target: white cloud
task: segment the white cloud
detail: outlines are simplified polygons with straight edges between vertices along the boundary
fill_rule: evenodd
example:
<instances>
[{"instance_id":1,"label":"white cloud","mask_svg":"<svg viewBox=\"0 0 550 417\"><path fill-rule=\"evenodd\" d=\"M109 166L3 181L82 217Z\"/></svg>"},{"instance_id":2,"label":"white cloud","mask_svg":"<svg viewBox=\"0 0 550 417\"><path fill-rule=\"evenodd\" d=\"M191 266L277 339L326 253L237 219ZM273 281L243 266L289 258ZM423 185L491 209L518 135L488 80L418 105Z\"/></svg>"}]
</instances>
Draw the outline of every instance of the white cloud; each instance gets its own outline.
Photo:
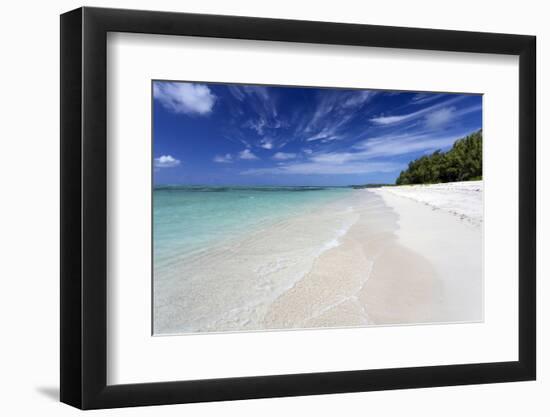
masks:
<instances>
[{"instance_id":1,"label":"white cloud","mask_svg":"<svg viewBox=\"0 0 550 417\"><path fill-rule=\"evenodd\" d=\"M361 106L365 103L377 93L375 91L365 90L361 90L356 92L351 93L349 97L340 105L344 108L352 108Z\"/></svg>"},{"instance_id":2,"label":"white cloud","mask_svg":"<svg viewBox=\"0 0 550 417\"><path fill-rule=\"evenodd\" d=\"M275 102L269 93L268 88L258 85L257 86L251 85L230 85L228 88L231 95L240 102L247 101L254 104L254 110L260 118L265 118L274 119L277 117L278 113Z\"/></svg>"},{"instance_id":3,"label":"white cloud","mask_svg":"<svg viewBox=\"0 0 550 417\"><path fill-rule=\"evenodd\" d=\"M378 158L389 157L401 155L405 155L417 152L432 152L439 149L444 149L450 147L458 139L467 135L469 131L459 132L453 135L435 135L432 133L425 133L394 135L388 135L370 138L357 144L348 151L342 152L333 152L317 153L310 156L308 162L332 172L351 170L359 172L362 166L367 165L372 167L373 161ZM343 165L350 165L350 168L335 168Z\"/></svg>"},{"instance_id":4,"label":"white cloud","mask_svg":"<svg viewBox=\"0 0 550 417\"><path fill-rule=\"evenodd\" d=\"M395 116L383 116L375 117L370 119L373 123L381 125L385 125L397 123L404 121L409 120L413 118L417 115L418 111L417 113L407 114L409 115Z\"/></svg>"},{"instance_id":5,"label":"white cloud","mask_svg":"<svg viewBox=\"0 0 550 417\"><path fill-rule=\"evenodd\" d=\"M354 148L360 152L352 153L347 153L348 159L361 158L372 159L370 158L384 157L409 154L414 152L427 151L433 151L449 147L458 139L467 135L471 131L464 131L450 135L448 134L444 135L429 133L403 134L401 135L388 135L370 138L355 145ZM327 154L331 156L337 154ZM318 156L323 158L323 155Z\"/></svg>"},{"instance_id":6,"label":"white cloud","mask_svg":"<svg viewBox=\"0 0 550 417\"><path fill-rule=\"evenodd\" d=\"M286 160L293 159L296 157L296 153L288 153L282 152L278 152L273 155L273 159L280 160Z\"/></svg>"},{"instance_id":7,"label":"white cloud","mask_svg":"<svg viewBox=\"0 0 550 417\"><path fill-rule=\"evenodd\" d=\"M413 96L411 100L411 104L417 104L415 105L424 104L433 101L442 97L443 97L443 94L433 93L418 93Z\"/></svg>"},{"instance_id":8,"label":"white cloud","mask_svg":"<svg viewBox=\"0 0 550 417\"><path fill-rule=\"evenodd\" d=\"M212 161L217 162L223 164L229 164L235 161L235 157L229 153L224 154L226 155L216 155ZM260 159L255 155L254 155L250 149L244 149L235 156L239 158L251 161L255 159Z\"/></svg>"},{"instance_id":9,"label":"white cloud","mask_svg":"<svg viewBox=\"0 0 550 417\"><path fill-rule=\"evenodd\" d=\"M242 102L245 97L245 94L241 89L239 86L230 84L229 83L228 88L233 97L238 100Z\"/></svg>"},{"instance_id":10,"label":"white cloud","mask_svg":"<svg viewBox=\"0 0 550 417\"><path fill-rule=\"evenodd\" d=\"M213 159L214 162L221 163L231 163L233 162L233 158L231 154L228 153L224 155L216 155Z\"/></svg>"},{"instance_id":11,"label":"white cloud","mask_svg":"<svg viewBox=\"0 0 550 417\"><path fill-rule=\"evenodd\" d=\"M417 119L423 117L427 114L457 101L461 100L466 96L460 95L448 100L442 103L439 103L429 107L410 113L401 115L391 116L381 116L375 117L370 119L370 121L378 125L391 125L399 123Z\"/></svg>"},{"instance_id":12,"label":"white cloud","mask_svg":"<svg viewBox=\"0 0 550 417\"><path fill-rule=\"evenodd\" d=\"M170 155L163 155L159 157L154 159L154 167L157 168L171 168L180 165L180 160L175 159L175 158Z\"/></svg>"},{"instance_id":13,"label":"white cloud","mask_svg":"<svg viewBox=\"0 0 550 417\"><path fill-rule=\"evenodd\" d=\"M313 141L320 140L324 142L343 138L339 132L340 128L345 125L356 116L357 109L349 109L345 108L340 104L336 107L330 103L326 103L319 108L318 108L312 120L305 129L305 133L317 132L306 138L306 141Z\"/></svg>"},{"instance_id":14,"label":"white cloud","mask_svg":"<svg viewBox=\"0 0 550 417\"><path fill-rule=\"evenodd\" d=\"M459 132L454 135L440 136L424 133L418 134L389 135L370 138L356 145L348 151L342 152L312 153L306 162L286 162L275 167L251 169L240 172L244 175L281 174L331 174L335 175L344 174L363 174L377 172L395 172L404 168L404 164L388 161L380 161L379 158L410 154L416 152L431 152L449 147L458 139L464 136L469 132Z\"/></svg>"},{"instance_id":15,"label":"white cloud","mask_svg":"<svg viewBox=\"0 0 550 417\"><path fill-rule=\"evenodd\" d=\"M311 161L321 163L337 164L344 163L354 160L365 159L363 154L360 152L353 153L347 152L336 152L332 153L325 153L316 155L311 157Z\"/></svg>"},{"instance_id":16,"label":"white cloud","mask_svg":"<svg viewBox=\"0 0 550 417\"><path fill-rule=\"evenodd\" d=\"M268 138L263 138L260 142L260 147L261 147L268 150L273 148L273 143L272 139Z\"/></svg>"},{"instance_id":17,"label":"white cloud","mask_svg":"<svg viewBox=\"0 0 550 417\"><path fill-rule=\"evenodd\" d=\"M434 129L446 126L453 120L465 115L482 109L481 105L475 105L458 110L454 107L447 107L439 109L431 113L428 113L425 117L425 123L428 128Z\"/></svg>"},{"instance_id":18,"label":"white cloud","mask_svg":"<svg viewBox=\"0 0 550 417\"><path fill-rule=\"evenodd\" d=\"M181 113L191 115L208 115L212 110L216 101L216 97L206 85L189 83L154 82L154 97L166 108L176 113Z\"/></svg>"},{"instance_id":19,"label":"white cloud","mask_svg":"<svg viewBox=\"0 0 550 417\"><path fill-rule=\"evenodd\" d=\"M455 114L455 107L446 107L437 110L430 113L425 116L425 122L427 127L432 128L436 128L444 126L450 122L454 118Z\"/></svg>"},{"instance_id":20,"label":"white cloud","mask_svg":"<svg viewBox=\"0 0 550 417\"><path fill-rule=\"evenodd\" d=\"M446 148L454 143L458 137L455 136L451 137L444 137L425 140L416 140L413 138L402 140L391 140L386 143L376 143L366 149L362 154L366 157L373 158L377 157L403 155L421 151L428 151Z\"/></svg>"},{"instance_id":21,"label":"white cloud","mask_svg":"<svg viewBox=\"0 0 550 417\"><path fill-rule=\"evenodd\" d=\"M318 136L323 130L330 129L334 132L341 126L345 124L352 119L364 104L377 94L377 91L363 90L358 90L349 92L325 92L320 96L313 114L308 121L304 120L299 130L308 133L314 133L313 137Z\"/></svg>"},{"instance_id":22,"label":"white cloud","mask_svg":"<svg viewBox=\"0 0 550 417\"><path fill-rule=\"evenodd\" d=\"M305 132L310 132L319 130L319 126L323 126L323 122L326 118L333 110L336 104L332 100L324 99L318 103L314 113L312 117L304 128Z\"/></svg>"},{"instance_id":23,"label":"white cloud","mask_svg":"<svg viewBox=\"0 0 550 417\"><path fill-rule=\"evenodd\" d=\"M267 88L263 86L255 85L257 86L251 85L245 85L241 87L247 94L251 95L255 95L260 99L265 101L269 101L269 96Z\"/></svg>"},{"instance_id":24,"label":"white cloud","mask_svg":"<svg viewBox=\"0 0 550 417\"><path fill-rule=\"evenodd\" d=\"M251 119L247 121L244 125L244 126L256 131L259 135L263 135L264 133L264 127L266 127L267 123L267 121L263 118L261 117L257 120L253 120Z\"/></svg>"},{"instance_id":25,"label":"white cloud","mask_svg":"<svg viewBox=\"0 0 550 417\"><path fill-rule=\"evenodd\" d=\"M245 149L239 153L239 158L245 160L253 160L260 159L255 155L249 150L249 149Z\"/></svg>"},{"instance_id":26,"label":"white cloud","mask_svg":"<svg viewBox=\"0 0 550 417\"><path fill-rule=\"evenodd\" d=\"M340 136L335 133L340 125L334 125L332 126L323 128L321 131L314 135L306 139L308 142L320 140L325 141L335 140L340 138Z\"/></svg>"}]
</instances>

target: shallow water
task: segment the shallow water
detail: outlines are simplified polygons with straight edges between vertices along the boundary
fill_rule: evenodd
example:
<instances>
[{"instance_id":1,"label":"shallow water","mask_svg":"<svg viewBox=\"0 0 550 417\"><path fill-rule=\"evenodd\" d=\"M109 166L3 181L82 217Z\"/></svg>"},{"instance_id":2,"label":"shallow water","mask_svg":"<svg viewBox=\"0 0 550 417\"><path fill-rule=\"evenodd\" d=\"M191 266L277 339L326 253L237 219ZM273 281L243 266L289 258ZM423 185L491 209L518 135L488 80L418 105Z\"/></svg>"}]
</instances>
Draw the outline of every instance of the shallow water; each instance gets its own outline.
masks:
<instances>
[{"instance_id":1,"label":"shallow water","mask_svg":"<svg viewBox=\"0 0 550 417\"><path fill-rule=\"evenodd\" d=\"M270 305L276 298L296 284L311 268L315 259L323 252L338 245L340 239L358 218L350 202L354 191L346 188L286 187L263 187L259 188L233 187L214 188L194 187L162 187L154 190L154 330L156 334L179 333L203 331L243 330L258 329Z\"/></svg>"}]
</instances>

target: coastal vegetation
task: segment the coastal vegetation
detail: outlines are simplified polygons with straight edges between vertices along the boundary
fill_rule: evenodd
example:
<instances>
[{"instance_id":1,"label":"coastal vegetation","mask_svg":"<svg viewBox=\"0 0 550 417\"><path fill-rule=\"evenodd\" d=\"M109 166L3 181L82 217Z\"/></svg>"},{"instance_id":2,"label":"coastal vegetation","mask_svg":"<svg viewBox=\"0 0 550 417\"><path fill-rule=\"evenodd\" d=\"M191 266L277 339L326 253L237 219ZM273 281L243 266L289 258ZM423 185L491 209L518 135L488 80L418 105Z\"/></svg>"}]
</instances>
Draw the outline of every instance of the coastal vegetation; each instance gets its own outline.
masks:
<instances>
[{"instance_id":1,"label":"coastal vegetation","mask_svg":"<svg viewBox=\"0 0 550 417\"><path fill-rule=\"evenodd\" d=\"M423 156L410 162L407 169L401 172L396 181L396 185L423 184L440 183L461 181L478 180L482 179L482 129L456 141L448 152L442 152L438 150L429 155Z\"/></svg>"}]
</instances>

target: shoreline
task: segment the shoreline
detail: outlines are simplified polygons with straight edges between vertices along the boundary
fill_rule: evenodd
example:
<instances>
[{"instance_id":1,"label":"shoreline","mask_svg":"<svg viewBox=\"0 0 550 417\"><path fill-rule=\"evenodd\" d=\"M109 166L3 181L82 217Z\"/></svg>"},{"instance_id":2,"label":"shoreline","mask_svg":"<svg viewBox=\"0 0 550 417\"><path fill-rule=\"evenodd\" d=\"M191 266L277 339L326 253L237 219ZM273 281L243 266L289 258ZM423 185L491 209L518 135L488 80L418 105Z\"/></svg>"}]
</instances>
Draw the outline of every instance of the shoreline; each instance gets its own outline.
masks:
<instances>
[{"instance_id":1,"label":"shoreline","mask_svg":"<svg viewBox=\"0 0 550 417\"><path fill-rule=\"evenodd\" d=\"M407 191L408 195L399 195L401 187L383 187L377 189L357 190L304 216L298 216L270 227L232 247L225 247L199 263L174 272L169 282L155 282L155 334L280 330L388 325L466 322L483 320L481 259L482 237L480 223L411 197L411 187ZM318 241L321 236L325 244L316 254L309 246ZM264 266L254 271L251 266L262 262ZM424 196L430 193L429 186L423 186ZM447 191L457 196L456 190Z\"/></svg>"},{"instance_id":2,"label":"shoreline","mask_svg":"<svg viewBox=\"0 0 550 417\"><path fill-rule=\"evenodd\" d=\"M358 190L357 193L376 195L380 200L368 210L364 208L360 218L350 229L339 247L321 255L310 272L291 290L281 296L272 307L265 323L267 328L324 328L387 325L478 322L483 320L483 292L481 219L470 217L427 204L420 198L411 198L411 187L384 187L373 190ZM444 185L452 193L464 184ZM466 191L479 188L479 184L466 184ZM308 307L307 299L316 300L316 308ZM429 186L422 186L423 197L431 191ZM327 275L329 268L337 270L337 274ZM407 195L398 195L402 188L407 190ZM448 204L450 198L442 200ZM335 284L334 275L339 278Z\"/></svg>"},{"instance_id":3,"label":"shoreline","mask_svg":"<svg viewBox=\"0 0 550 417\"><path fill-rule=\"evenodd\" d=\"M369 191L357 191L357 200L369 200L368 206L357 204L362 215L343 238L340 246L324 253L316 261L309 273L293 288L278 298L271 308L266 318L265 327L270 329L291 328L324 328L403 324L428 323L446 320L442 303L441 290L435 271L428 260L400 243L397 236L399 216L381 197Z\"/></svg>"}]
</instances>

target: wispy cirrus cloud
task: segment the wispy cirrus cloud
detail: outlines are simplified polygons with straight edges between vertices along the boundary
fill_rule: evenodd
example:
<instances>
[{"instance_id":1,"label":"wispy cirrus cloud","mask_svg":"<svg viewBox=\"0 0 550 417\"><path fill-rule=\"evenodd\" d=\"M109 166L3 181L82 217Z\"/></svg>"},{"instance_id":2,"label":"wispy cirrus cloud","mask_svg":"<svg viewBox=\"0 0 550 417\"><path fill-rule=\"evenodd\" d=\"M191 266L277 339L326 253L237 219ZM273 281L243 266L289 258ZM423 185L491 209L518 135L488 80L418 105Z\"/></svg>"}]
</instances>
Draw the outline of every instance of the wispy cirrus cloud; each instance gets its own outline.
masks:
<instances>
[{"instance_id":1,"label":"wispy cirrus cloud","mask_svg":"<svg viewBox=\"0 0 550 417\"><path fill-rule=\"evenodd\" d=\"M251 129L257 132L260 136L264 134L264 127L266 127L267 123L268 123L266 119L262 117L257 117L259 118L249 119L245 122L243 126Z\"/></svg>"},{"instance_id":2,"label":"wispy cirrus cloud","mask_svg":"<svg viewBox=\"0 0 550 417\"><path fill-rule=\"evenodd\" d=\"M307 142L317 141L321 140L322 141L328 141L335 140L341 137L336 133L340 125L333 125L331 126L327 126L315 134L306 138Z\"/></svg>"},{"instance_id":3,"label":"wispy cirrus cloud","mask_svg":"<svg viewBox=\"0 0 550 417\"><path fill-rule=\"evenodd\" d=\"M154 159L154 167L157 168L172 168L177 166L180 165L181 161L177 159L170 155L163 155L159 157Z\"/></svg>"},{"instance_id":4,"label":"wispy cirrus cloud","mask_svg":"<svg viewBox=\"0 0 550 417\"><path fill-rule=\"evenodd\" d=\"M233 97L242 102L248 100L260 105L258 110L267 112L270 116L276 117L278 112L273 98L270 94L267 87L259 85L231 85L229 90Z\"/></svg>"},{"instance_id":5,"label":"wispy cirrus cloud","mask_svg":"<svg viewBox=\"0 0 550 417\"><path fill-rule=\"evenodd\" d=\"M357 91L350 92L348 96L344 100L341 104L341 108L345 109L352 108L356 108L361 106L364 104L377 94L377 92L372 90L355 90Z\"/></svg>"},{"instance_id":6,"label":"wispy cirrus cloud","mask_svg":"<svg viewBox=\"0 0 550 417\"><path fill-rule=\"evenodd\" d=\"M273 167L249 169L242 171L240 175L283 174L305 175L309 174L328 175L338 175L384 173L398 171L404 168L405 164L391 158L419 152L429 152L450 147L459 138L467 133L459 133L447 136L441 136L424 133L422 134L405 134L397 136L384 136L371 138L357 144L348 150L340 152L321 152L308 154L306 161L292 161ZM287 158L278 158L284 160Z\"/></svg>"},{"instance_id":7,"label":"wispy cirrus cloud","mask_svg":"<svg viewBox=\"0 0 550 417\"><path fill-rule=\"evenodd\" d=\"M370 90L331 91L321 90L317 103L313 112L308 118L303 120L296 134L304 133L306 141L314 141L318 140L325 141L335 140L343 137L338 131L359 114L360 109L378 93Z\"/></svg>"},{"instance_id":8,"label":"wispy cirrus cloud","mask_svg":"<svg viewBox=\"0 0 550 417\"><path fill-rule=\"evenodd\" d=\"M428 103L439 99L445 96L444 94L426 93L418 93L413 96L411 100L411 104L418 105L424 105Z\"/></svg>"},{"instance_id":9,"label":"wispy cirrus cloud","mask_svg":"<svg viewBox=\"0 0 550 417\"><path fill-rule=\"evenodd\" d=\"M455 107L445 107L436 110L426 115L424 120L426 128L433 129L437 129L442 128L446 126L450 123L470 113L476 112L481 110L481 105L475 105L460 109L460 110Z\"/></svg>"},{"instance_id":10,"label":"wispy cirrus cloud","mask_svg":"<svg viewBox=\"0 0 550 417\"><path fill-rule=\"evenodd\" d=\"M427 114L432 112L443 107L445 107L464 99L465 96L461 95L452 98L441 103L435 104L426 108L405 114L395 115L388 116L384 115L371 118L370 121L376 125L392 125L405 122L411 121L416 119L425 117Z\"/></svg>"},{"instance_id":11,"label":"wispy cirrus cloud","mask_svg":"<svg viewBox=\"0 0 550 417\"><path fill-rule=\"evenodd\" d=\"M228 84L228 89L232 96L239 101L243 101L245 99L246 95L240 86L231 84L229 86Z\"/></svg>"},{"instance_id":12,"label":"wispy cirrus cloud","mask_svg":"<svg viewBox=\"0 0 550 417\"><path fill-rule=\"evenodd\" d=\"M341 90L321 89L313 92L304 104L303 110L299 113L278 112L277 100L278 88L271 90L266 86L231 85L228 89L229 95L234 99L231 110L242 127L251 131L248 135L248 142L251 146L266 149L280 149L290 142L299 141L326 143L342 139L346 137L346 127L355 117L360 115L363 108L379 92L370 90ZM247 109L240 112L235 109L242 107ZM256 138L250 138L252 131Z\"/></svg>"},{"instance_id":13,"label":"wispy cirrus cloud","mask_svg":"<svg viewBox=\"0 0 550 417\"><path fill-rule=\"evenodd\" d=\"M425 123L427 127L433 129L444 126L450 122L455 116L456 108L452 107L443 107L445 108L438 109L430 113L425 116Z\"/></svg>"},{"instance_id":14,"label":"wispy cirrus cloud","mask_svg":"<svg viewBox=\"0 0 550 417\"><path fill-rule=\"evenodd\" d=\"M232 107L234 113L243 117L238 117L241 126L254 132L260 138L272 131L281 127L282 123L279 117L276 100L267 87L258 85L232 85L228 87L229 94L236 100ZM269 143L274 143L274 138L269 141L265 141L256 144L262 147L269 146ZM242 107L247 109L239 111L235 109Z\"/></svg>"},{"instance_id":15,"label":"wispy cirrus cloud","mask_svg":"<svg viewBox=\"0 0 550 417\"><path fill-rule=\"evenodd\" d=\"M268 102L270 99L270 95L269 95L267 87L258 85L245 85L240 87L249 95L252 96L256 96L264 102Z\"/></svg>"},{"instance_id":16,"label":"wispy cirrus cloud","mask_svg":"<svg viewBox=\"0 0 550 417\"><path fill-rule=\"evenodd\" d=\"M433 151L450 147L456 140L470 133L469 129L451 134L425 132L396 135L388 135L370 138L356 144L352 147L358 152L351 153L349 158L373 158L388 157L411 154L416 152Z\"/></svg>"},{"instance_id":17,"label":"wispy cirrus cloud","mask_svg":"<svg viewBox=\"0 0 550 417\"><path fill-rule=\"evenodd\" d=\"M217 98L206 85L190 83L185 83L159 82L155 82L153 86L153 93L154 99L158 101L167 109L176 113L180 113L190 115L206 115L211 113Z\"/></svg>"}]
</instances>

